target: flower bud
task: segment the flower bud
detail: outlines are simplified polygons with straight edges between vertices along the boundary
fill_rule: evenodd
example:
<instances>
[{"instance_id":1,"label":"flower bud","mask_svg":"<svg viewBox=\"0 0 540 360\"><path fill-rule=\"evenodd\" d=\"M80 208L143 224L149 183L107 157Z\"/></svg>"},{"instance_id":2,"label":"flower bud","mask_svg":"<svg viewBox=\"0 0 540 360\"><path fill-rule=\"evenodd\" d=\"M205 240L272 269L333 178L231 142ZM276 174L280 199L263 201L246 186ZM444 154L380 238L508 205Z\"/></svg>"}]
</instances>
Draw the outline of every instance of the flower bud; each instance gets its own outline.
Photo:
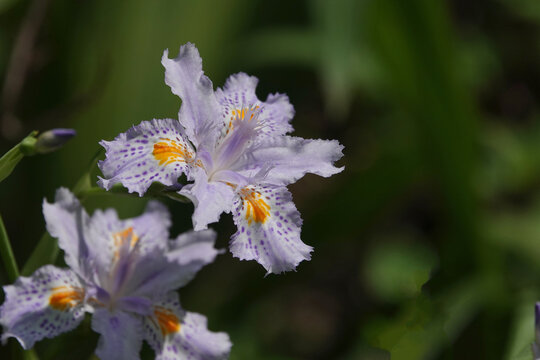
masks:
<instances>
[{"instance_id":1,"label":"flower bud","mask_svg":"<svg viewBox=\"0 0 540 360\"><path fill-rule=\"evenodd\" d=\"M60 148L69 140L76 135L75 130L71 129L66 129L60 128L46 131L42 133L37 137L37 141L35 144L35 151L38 153L48 153L56 150Z\"/></svg>"}]
</instances>

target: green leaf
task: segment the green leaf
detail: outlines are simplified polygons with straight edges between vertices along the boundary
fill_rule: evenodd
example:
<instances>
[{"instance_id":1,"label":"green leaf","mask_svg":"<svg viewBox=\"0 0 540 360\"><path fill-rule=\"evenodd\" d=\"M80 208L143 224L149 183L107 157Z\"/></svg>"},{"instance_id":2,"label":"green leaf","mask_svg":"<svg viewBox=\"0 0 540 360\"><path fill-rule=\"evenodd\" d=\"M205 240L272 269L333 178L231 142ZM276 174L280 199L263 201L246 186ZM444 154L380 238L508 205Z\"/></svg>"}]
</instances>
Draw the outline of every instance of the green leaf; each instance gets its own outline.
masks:
<instances>
[{"instance_id":1,"label":"green leaf","mask_svg":"<svg viewBox=\"0 0 540 360\"><path fill-rule=\"evenodd\" d=\"M81 195L86 192L93 188L92 182L91 180L91 176L96 167L97 163L103 152L100 148L95 154L89 164L87 169L79 179L73 188L73 192L79 199Z\"/></svg>"},{"instance_id":2,"label":"green leaf","mask_svg":"<svg viewBox=\"0 0 540 360\"><path fill-rule=\"evenodd\" d=\"M21 274L24 276L29 276L36 270L40 267L46 264L54 264L58 255L59 251L58 245L56 239L50 236L48 232L45 232L36 246L33 251L29 258L23 267Z\"/></svg>"},{"instance_id":3,"label":"green leaf","mask_svg":"<svg viewBox=\"0 0 540 360\"><path fill-rule=\"evenodd\" d=\"M10 150L0 158L0 182L4 180L5 178L9 176L15 167L24 156L20 149L20 144L18 144Z\"/></svg>"},{"instance_id":4,"label":"green leaf","mask_svg":"<svg viewBox=\"0 0 540 360\"><path fill-rule=\"evenodd\" d=\"M532 354L531 345L534 341L535 327L534 311L535 301L538 297L538 293L526 293L522 298L521 304L515 308L513 321L511 326L509 344L505 358L507 360L527 360L532 358Z\"/></svg>"},{"instance_id":5,"label":"green leaf","mask_svg":"<svg viewBox=\"0 0 540 360\"><path fill-rule=\"evenodd\" d=\"M484 291L483 283L474 277L468 281L457 285L434 298L429 298L423 295L410 302L398 316L382 324L375 324L368 335L372 340L374 346L390 351L392 359L408 360L425 359L434 359L444 348L452 343L477 312L481 304L482 295Z\"/></svg>"},{"instance_id":6,"label":"green leaf","mask_svg":"<svg viewBox=\"0 0 540 360\"><path fill-rule=\"evenodd\" d=\"M377 241L378 245L370 252L365 264L365 273L366 279L372 290L379 298L387 301L396 302L413 298L419 295L423 284L429 280L431 271L436 262L435 255L426 247L420 243L416 243L408 241L394 241L390 242L382 241Z\"/></svg>"}]
</instances>

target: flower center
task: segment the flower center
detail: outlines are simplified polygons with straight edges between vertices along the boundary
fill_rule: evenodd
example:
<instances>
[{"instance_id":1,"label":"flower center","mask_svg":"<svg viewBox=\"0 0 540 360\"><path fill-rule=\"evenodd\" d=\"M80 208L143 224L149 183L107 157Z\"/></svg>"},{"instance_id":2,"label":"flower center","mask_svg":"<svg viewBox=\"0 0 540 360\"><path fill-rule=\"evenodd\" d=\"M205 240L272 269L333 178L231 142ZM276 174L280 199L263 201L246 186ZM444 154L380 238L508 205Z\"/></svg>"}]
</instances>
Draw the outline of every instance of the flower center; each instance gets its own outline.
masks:
<instances>
[{"instance_id":1,"label":"flower center","mask_svg":"<svg viewBox=\"0 0 540 360\"><path fill-rule=\"evenodd\" d=\"M249 106L231 110L229 121L225 125L220 139L216 147L213 152L212 158L213 162L212 170L207 173L213 174L219 171L231 169L246 151L258 134L262 128L259 117L262 109L258 106Z\"/></svg>"},{"instance_id":2,"label":"flower center","mask_svg":"<svg viewBox=\"0 0 540 360\"><path fill-rule=\"evenodd\" d=\"M112 234L113 248L114 250L109 272L102 277L101 284L102 288L107 292L109 297L106 302L112 307L117 300L123 297L125 288L131 277L137 264L139 257L139 238L131 226L121 231Z\"/></svg>"}]
</instances>

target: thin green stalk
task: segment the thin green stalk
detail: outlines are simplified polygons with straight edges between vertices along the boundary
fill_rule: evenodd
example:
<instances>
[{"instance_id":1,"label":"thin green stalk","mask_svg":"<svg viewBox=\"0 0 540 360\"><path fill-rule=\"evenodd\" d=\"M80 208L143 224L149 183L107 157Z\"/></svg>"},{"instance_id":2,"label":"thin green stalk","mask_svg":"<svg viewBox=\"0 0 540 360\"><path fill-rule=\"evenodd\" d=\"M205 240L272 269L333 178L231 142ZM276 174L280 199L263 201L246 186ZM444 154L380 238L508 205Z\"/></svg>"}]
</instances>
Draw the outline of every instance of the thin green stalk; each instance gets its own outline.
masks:
<instances>
[{"instance_id":1,"label":"thin green stalk","mask_svg":"<svg viewBox=\"0 0 540 360\"><path fill-rule=\"evenodd\" d=\"M9 240L6 229L1 216L0 217L0 254L8 275L8 279L12 284L19 276L19 271ZM22 360L40 360L36 353L33 349L26 350L19 348L14 349L18 354L17 358L19 358Z\"/></svg>"},{"instance_id":2,"label":"thin green stalk","mask_svg":"<svg viewBox=\"0 0 540 360\"><path fill-rule=\"evenodd\" d=\"M19 276L18 267L9 240L6 229L1 216L0 217L0 254L10 282L14 282Z\"/></svg>"}]
</instances>

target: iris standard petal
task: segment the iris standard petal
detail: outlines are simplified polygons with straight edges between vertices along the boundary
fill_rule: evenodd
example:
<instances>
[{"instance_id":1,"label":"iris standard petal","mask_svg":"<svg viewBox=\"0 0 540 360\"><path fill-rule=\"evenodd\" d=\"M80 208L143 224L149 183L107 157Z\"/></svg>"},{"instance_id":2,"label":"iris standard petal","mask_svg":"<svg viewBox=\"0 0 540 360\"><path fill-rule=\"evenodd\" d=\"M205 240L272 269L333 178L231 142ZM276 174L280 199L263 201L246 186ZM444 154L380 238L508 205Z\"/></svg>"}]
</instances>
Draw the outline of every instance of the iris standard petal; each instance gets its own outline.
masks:
<instances>
[{"instance_id":1,"label":"iris standard petal","mask_svg":"<svg viewBox=\"0 0 540 360\"><path fill-rule=\"evenodd\" d=\"M154 313L146 318L144 328L146 340L155 351L157 360L216 360L227 359L232 345L226 333L215 333L208 330L206 317L199 314L182 311L176 293L172 292L154 304Z\"/></svg>"},{"instance_id":2,"label":"iris standard petal","mask_svg":"<svg viewBox=\"0 0 540 360\"><path fill-rule=\"evenodd\" d=\"M12 337L16 338L25 349L32 348L35 342L45 338L51 338L75 328L84 318L85 307L84 302L85 292L79 279L73 271L60 269L49 264L37 270L31 277L21 277L12 285L3 287L6 296L6 300L0 309L0 322L3 327L2 341Z\"/></svg>"},{"instance_id":3,"label":"iris standard petal","mask_svg":"<svg viewBox=\"0 0 540 360\"><path fill-rule=\"evenodd\" d=\"M110 311L104 308L100 308L95 311L92 318L92 329L97 333L101 334L95 354L102 360L135 360L140 359L139 353L141 349L143 336L142 317L134 315L121 311Z\"/></svg>"},{"instance_id":4,"label":"iris standard petal","mask_svg":"<svg viewBox=\"0 0 540 360\"><path fill-rule=\"evenodd\" d=\"M239 172L245 176L249 176L268 166L269 170L264 180L265 183L277 185L286 185L295 182L307 173L315 174L320 176L327 177L343 171L344 167L335 167L333 163L340 159L343 155L342 151L344 147L335 140L305 139L297 137L282 136L272 139L267 139L243 159L243 170Z\"/></svg>"},{"instance_id":5,"label":"iris standard petal","mask_svg":"<svg viewBox=\"0 0 540 360\"><path fill-rule=\"evenodd\" d=\"M54 237L58 239L59 247L63 250L66 263L83 278L88 276L87 262L89 253L87 241L85 233L89 226L89 219L88 215L81 205L78 199L66 188L59 188L56 192L54 203L43 202L43 212L45 219L48 232Z\"/></svg>"},{"instance_id":6,"label":"iris standard petal","mask_svg":"<svg viewBox=\"0 0 540 360\"><path fill-rule=\"evenodd\" d=\"M186 185L179 193L187 197L193 202L195 209L192 217L194 230L202 230L206 229L208 224L218 221L220 216L223 212L228 213L232 209L233 201L235 195L232 187L224 183L209 181L206 172L199 168L194 175L194 184Z\"/></svg>"},{"instance_id":7,"label":"iris standard petal","mask_svg":"<svg viewBox=\"0 0 540 360\"><path fill-rule=\"evenodd\" d=\"M145 121L118 136L112 141L101 141L100 144L106 149L106 159L99 162L99 166L104 175L97 183L108 191L115 184L120 183L127 188L129 192L137 192L141 197L153 182L159 182L165 185L173 185L177 183L178 177L185 173L188 173L195 160L194 150L183 134L183 130L177 120L167 119L154 120L150 121Z\"/></svg>"},{"instance_id":8,"label":"iris standard petal","mask_svg":"<svg viewBox=\"0 0 540 360\"><path fill-rule=\"evenodd\" d=\"M239 190L233 213L233 218L238 230L231 238L230 249L234 256L242 260L256 260L270 273L280 273L285 271L294 270L299 263L304 260L310 260L313 248L303 243L300 238L300 234L302 221L300 215L292 201L292 196L285 187L267 186L247 186Z\"/></svg>"},{"instance_id":9,"label":"iris standard petal","mask_svg":"<svg viewBox=\"0 0 540 360\"><path fill-rule=\"evenodd\" d=\"M196 147L202 146L211 146L216 140L219 128L215 125L220 116L219 105L215 96L211 80L205 75L202 69L202 60L196 47L192 43L188 43L180 47L179 53L176 58L172 59L168 58L168 50L165 50L162 59L162 64L165 68L165 82L171 89L171 91L182 99L182 105L180 109L179 116L180 123L184 128L190 140Z\"/></svg>"}]
</instances>

